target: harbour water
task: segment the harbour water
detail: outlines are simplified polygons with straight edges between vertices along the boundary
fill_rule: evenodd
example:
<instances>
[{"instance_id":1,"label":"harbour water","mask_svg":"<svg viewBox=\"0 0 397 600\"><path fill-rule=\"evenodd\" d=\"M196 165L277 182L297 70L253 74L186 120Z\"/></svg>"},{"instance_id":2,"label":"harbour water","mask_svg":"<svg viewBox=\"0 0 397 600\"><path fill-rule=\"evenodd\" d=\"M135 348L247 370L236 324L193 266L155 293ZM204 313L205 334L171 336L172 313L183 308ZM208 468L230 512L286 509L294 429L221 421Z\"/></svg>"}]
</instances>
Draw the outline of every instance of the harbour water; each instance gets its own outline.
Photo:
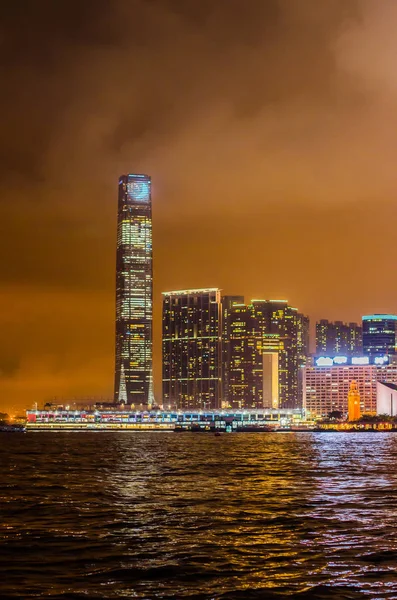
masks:
<instances>
[{"instance_id":1,"label":"harbour water","mask_svg":"<svg viewBox=\"0 0 397 600\"><path fill-rule=\"evenodd\" d=\"M349 598L397 598L397 435L393 433L247 433L224 435L154 432L40 432L0 434L0 555L0 598L89 599L93 598L176 599Z\"/></svg>"}]
</instances>

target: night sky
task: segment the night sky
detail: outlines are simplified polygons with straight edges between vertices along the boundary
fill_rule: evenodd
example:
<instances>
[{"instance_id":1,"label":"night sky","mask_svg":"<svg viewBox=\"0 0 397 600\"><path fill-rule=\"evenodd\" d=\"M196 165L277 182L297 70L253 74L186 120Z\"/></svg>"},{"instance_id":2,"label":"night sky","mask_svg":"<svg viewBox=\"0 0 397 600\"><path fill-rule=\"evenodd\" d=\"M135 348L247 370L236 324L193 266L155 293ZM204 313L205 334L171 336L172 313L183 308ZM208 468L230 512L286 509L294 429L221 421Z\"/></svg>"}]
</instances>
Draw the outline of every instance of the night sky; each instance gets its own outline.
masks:
<instances>
[{"instance_id":1,"label":"night sky","mask_svg":"<svg viewBox=\"0 0 397 600\"><path fill-rule=\"evenodd\" d=\"M161 291L212 286L251 298L285 298L312 318L359 320L365 312L397 312L396 242L397 158L397 1L388 0L10 0L3 2L0 29L1 96L0 225L0 410L15 411L52 397L112 396L114 363L114 289L118 175L130 172L151 174L153 180L155 329L155 378L157 395L161 378Z\"/></svg>"}]
</instances>

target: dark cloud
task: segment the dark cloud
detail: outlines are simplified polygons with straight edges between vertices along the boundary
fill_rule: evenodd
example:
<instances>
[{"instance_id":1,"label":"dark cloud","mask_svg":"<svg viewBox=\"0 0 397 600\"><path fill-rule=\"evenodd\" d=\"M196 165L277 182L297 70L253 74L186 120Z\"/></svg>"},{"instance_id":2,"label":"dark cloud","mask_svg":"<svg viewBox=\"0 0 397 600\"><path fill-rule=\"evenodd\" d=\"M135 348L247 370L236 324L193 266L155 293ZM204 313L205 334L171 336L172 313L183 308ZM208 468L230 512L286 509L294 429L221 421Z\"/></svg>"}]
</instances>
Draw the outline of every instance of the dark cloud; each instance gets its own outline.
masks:
<instances>
[{"instance_id":1,"label":"dark cloud","mask_svg":"<svg viewBox=\"0 0 397 600\"><path fill-rule=\"evenodd\" d=\"M0 378L11 378L16 375L18 371L20 366L19 359L17 356L11 356L8 351L4 357L0 356Z\"/></svg>"},{"instance_id":2,"label":"dark cloud","mask_svg":"<svg viewBox=\"0 0 397 600\"><path fill-rule=\"evenodd\" d=\"M0 325L4 354L1 399L18 407L48 395L108 394L112 392L116 191L118 175L123 172L144 172L152 174L154 195L156 375L159 375L160 291L184 286L219 285L229 292L257 296L285 296L313 317L356 319L366 310L394 310L392 224L396 216L395 149L396 76L394 66L397 11L394 0L246 0L15 0L3 7L0 28L1 111L3 124L0 134Z\"/></svg>"}]
</instances>

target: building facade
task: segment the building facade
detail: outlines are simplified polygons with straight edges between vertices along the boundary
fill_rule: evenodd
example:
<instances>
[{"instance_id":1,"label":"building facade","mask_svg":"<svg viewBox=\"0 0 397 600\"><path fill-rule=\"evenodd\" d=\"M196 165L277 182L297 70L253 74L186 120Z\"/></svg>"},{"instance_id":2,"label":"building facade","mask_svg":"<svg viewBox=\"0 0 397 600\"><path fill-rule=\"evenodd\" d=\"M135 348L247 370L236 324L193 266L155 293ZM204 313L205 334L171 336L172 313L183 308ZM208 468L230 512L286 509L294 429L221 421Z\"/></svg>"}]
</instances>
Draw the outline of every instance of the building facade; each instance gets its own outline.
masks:
<instances>
[{"instance_id":1,"label":"building facade","mask_svg":"<svg viewBox=\"0 0 397 600\"><path fill-rule=\"evenodd\" d=\"M119 180L117 238L116 279L116 354L115 377L115 401L119 403L151 405L153 401L152 358L152 304L153 288L152 265L152 217L151 194L151 179L148 175L130 174L121 176Z\"/></svg>"},{"instance_id":2,"label":"building facade","mask_svg":"<svg viewBox=\"0 0 397 600\"><path fill-rule=\"evenodd\" d=\"M314 418L327 417L332 411L339 411L346 415L348 411L348 395L352 382L356 381L361 400L360 413L377 413L377 381L397 383L397 363L389 357L383 355L371 358L367 356L355 357L340 356L330 357L316 357L312 360L312 364L306 366L304 370L304 400L303 405L307 415Z\"/></svg>"},{"instance_id":3,"label":"building facade","mask_svg":"<svg viewBox=\"0 0 397 600\"><path fill-rule=\"evenodd\" d=\"M221 342L222 332L222 318L220 289L213 288L163 292L163 338L162 345L163 367L163 407L182 409L215 409L221 407L222 385L222 346Z\"/></svg>"},{"instance_id":4,"label":"building facade","mask_svg":"<svg viewBox=\"0 0 397 600\"><path fill-rule=\"evenodd\" d=\"M224 402L228 406L239 408L275 408L279 406L285 408L298 408L302 406L302 388L301 371L304 365L308 351L309 320L283 300L253 300L249 305L238 302L233 303L227 302L223 311Z\"/></svg>"},{"instance_id":5,"label":"building facade","mask_svg":"<svg viewBox=\"0 0 397 600\"><path fill-rule=\"evenodd\" d=\"M378 381L377 384L377 415L388 415L392 417L397 417L397 384L393 383L389 383Z\"/></svg>"},{"instance_id":6,"label":"building facade","mask_svg":"<svg viewBox=\"0 0 397 600\"><path fill-rule=\"evenodd\" d=\"M332 356L336 354L359 355L363 353L362 344L362 327L356 323L344 323L341 321L330 322L324 318L316 323L316 355L328 355Z\"/></svg>"},{"instance_id":7,"label":"building facade","mask_svg":"<svg viewBox=\"0 0 397 600\"><path fill-rule=\"evenodd\" d=\"M222 338L223 358L223 398L225 405L238 409L263 407L263 372L262 339L259 333L257 320L253 306L235 302L230 303L228 298L222 298L224 308L223 315L223 334Z\"/></svg>"},{"instance_id":8,"label":"building facade","mask_svg":"<svg viewBox=\"0 0 397 600\"><path fill-rule=\"evenodd\" d=\"M295 308L290 306L287 300L252 300L262 336L277 336L278 353L279 401L280 406L286 408L301 408L303 403L301 378L303 369L309 350L309 318L303 315Z\"/></svg>"},{"instance_id":9,"label":"building facade","mask_svg":"<svg viewBox=\"0 0 397 600\"><path fill-rule=\"evenodd\" d=\"M396 348L397 344L396 337L396 330L397 316L388 314L375 314L363 316L362 320L363 330L363 353L373 356L383 354L388 355L392 355L396 353Z\"/></svg>"}]
</instances>

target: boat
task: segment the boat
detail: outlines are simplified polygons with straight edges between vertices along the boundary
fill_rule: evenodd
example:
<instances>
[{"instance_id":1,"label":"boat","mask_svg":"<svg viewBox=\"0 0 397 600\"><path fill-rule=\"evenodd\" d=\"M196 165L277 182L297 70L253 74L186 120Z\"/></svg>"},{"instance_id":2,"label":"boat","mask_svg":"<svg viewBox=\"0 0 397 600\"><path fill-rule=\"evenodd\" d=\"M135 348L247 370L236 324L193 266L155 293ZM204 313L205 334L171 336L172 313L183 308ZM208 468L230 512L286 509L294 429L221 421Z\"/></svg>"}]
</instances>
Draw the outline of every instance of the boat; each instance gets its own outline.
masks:
<instances>
[{"instance_id":1,"label":"boat","mask_svg":"<svg viewBox=\"0 0 397 600\"><path fill-rule=\"evenodd\" d=\"M0 425L0 432L6 432L10 433L21 432L26 432L26 430L25 426L21 425Z\"/></svg>"},{"instance_id":2,"label":"boat","mask_svg":"<svg viewBox=\"0 0 397 600\"><path fill-rule=\"evenodd\" d=\"M254 432L262 433L265 432L273 432L274 430L275 429L267 425L256 425L252 424L254 425L246 425L241 427L237 427L234 431L243 433Z\"/></svg>"}]
</instances>

